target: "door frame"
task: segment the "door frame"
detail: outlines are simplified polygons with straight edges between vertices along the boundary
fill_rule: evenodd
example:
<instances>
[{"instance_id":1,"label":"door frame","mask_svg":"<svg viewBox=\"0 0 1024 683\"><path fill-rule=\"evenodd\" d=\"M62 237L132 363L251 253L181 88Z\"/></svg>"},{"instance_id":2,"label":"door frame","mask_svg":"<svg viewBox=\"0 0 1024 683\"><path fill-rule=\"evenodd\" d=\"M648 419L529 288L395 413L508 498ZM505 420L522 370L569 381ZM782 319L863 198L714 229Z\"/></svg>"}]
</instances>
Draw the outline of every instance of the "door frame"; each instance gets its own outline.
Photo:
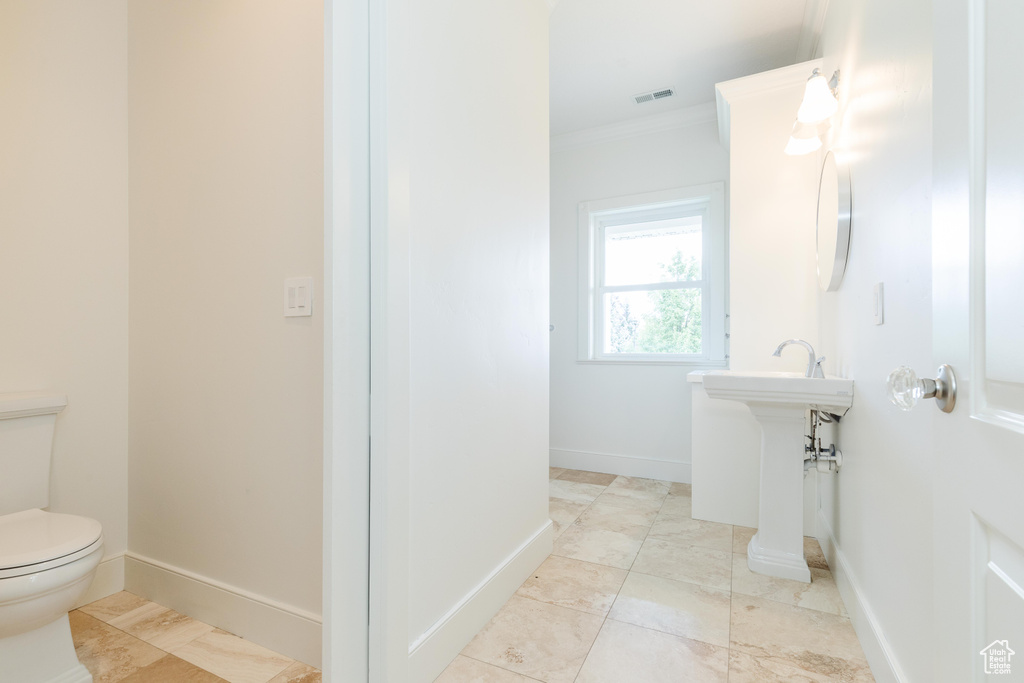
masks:
<instances>
[{"instance_id":1,"label":"door frame","mask_svg":"<svg viewBox=\"0 0 1024 683\"><path fill-rule=\"evenodd\" d=\"M364 105L368 88L368 0L324 0L324 333L322 665L325 681L366 681L368 668L369 512L370 507L369 396L369 113Z\"/></svg>"},{"instance_id":2,"label":"door frame","mask_svg":"<svg viewBox=\"0 0 1024 683\"><path fill-rule=\"evenodd\" d=\"M410 417L410 231L409 186L410 130L408 0L369 0L369 81L370 321L370 450L369 681L373 683L405 683L410 679L408 602Z\"/></svg>"},{"instance_id":3,"label":"door frame","mask_svg":"<svg viewBox=\"0 0 1024 683\"><path fill-rule=\"evenodd\" d=\"M408 553L409 374L408 91L408 0L324 0L324 90L325 174L323 594L323 669L325 681L404 683L408 677Z\"/></svg>"}]
</instances>

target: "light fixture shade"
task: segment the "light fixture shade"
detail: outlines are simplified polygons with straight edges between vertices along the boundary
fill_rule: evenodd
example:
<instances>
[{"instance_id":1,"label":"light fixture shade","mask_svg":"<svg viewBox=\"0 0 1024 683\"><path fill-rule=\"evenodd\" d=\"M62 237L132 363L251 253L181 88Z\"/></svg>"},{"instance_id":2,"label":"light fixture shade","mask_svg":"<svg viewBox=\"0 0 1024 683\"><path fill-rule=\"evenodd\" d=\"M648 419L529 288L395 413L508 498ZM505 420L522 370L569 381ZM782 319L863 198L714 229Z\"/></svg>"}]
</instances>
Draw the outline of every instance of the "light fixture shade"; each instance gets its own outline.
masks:
<instances>
[{"instance_id":1,"label":"light fixture shade","mask_svg":"<svg viewBox=\"0 0 1024 683\"><path fill-rule=\"evenodd\" d=\"M838 109L838 103L831 91L825 77L816 72L807 82L803 99L797 114L798 123L816 124L825 120L832 116Z\"/></svg>"},{"instance_id":2,"label":"light fixture shade","mask_svg":"<svg viewBox=\"0 0 1024 683\"><path fill-rule=\"evenodd\" d=\"M808 124L799 122L795 122L791 134L792 137L799 140L806 140L812 138L823 136L830 128L831 124L829 120L825 120L816 124Z\"/></svg>"},{"instance_id":3,"label":"light fixture shade","mask_svg":"<svg viewBox=\"0 0 1024 683\"><path fill-rule=\"evenodd\" d=\"M805 138L797 138L791 136L784 150L785 154L793 156L809 154L821 148L822 143L819 137Z\"/></svg>"}]
</instances>

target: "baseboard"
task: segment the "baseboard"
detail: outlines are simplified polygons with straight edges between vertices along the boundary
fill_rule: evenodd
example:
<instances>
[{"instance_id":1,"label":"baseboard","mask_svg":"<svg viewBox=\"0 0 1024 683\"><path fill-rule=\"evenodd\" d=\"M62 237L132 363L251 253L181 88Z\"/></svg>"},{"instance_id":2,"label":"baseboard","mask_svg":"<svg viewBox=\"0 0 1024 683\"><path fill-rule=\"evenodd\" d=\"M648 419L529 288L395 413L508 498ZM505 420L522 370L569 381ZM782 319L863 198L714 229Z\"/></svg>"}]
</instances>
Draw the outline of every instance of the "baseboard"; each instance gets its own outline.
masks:
<instances>
[{"instance_id":1,"label":"baseboard","mask_svg":"<svg viewBox=\"0 0 1024 683\"><path fill-rule=\"evenodd\" d=\"M818 538L868 662L877 683L907 683L908 679L904 674L879 622L845 556L838 544L830 524L819 508L818 515Z\"/></svg>"},{"instance_id":2,"label":"baseboard","mask_svg":"<svg viewBox=\"0 0 1024 683\"><path fill-rule=\"evenodd\" d=\"M320 615L313 614L253 593L129 551L125 555L125 589L140 596L171 608L177 611L240 636L279 653L319 668L321 663L321 641L322 621Z\"/></svg>"},{"instance_id":3,"label":"baseboard","mask_svg":"<svg viewBox=\"0 0 1024 683\"><path fill-rule=\"evenodd\" d=\"M497 567L477 586L412 644L409 654L410 683L427 683L434 680L550 554L553 543L553 524L549 521Z\"/></svg>"},{"instance_id":4,"label":"baseboard","mask_svg":"<svg viewBox=\"0 0 1024 683\"><path fill-rule=\"evenodd\" d=\"M673 482L692 483L691 464L658 460L648 458L587 452L561 449L550 449L550 464L555 467L583 470L625 476L647 478Z\"/></svg>"},{"instance_id":5,"label":"baseboard","mask_svg":"<svg viewBox=\"0 0 1024 683\"><path fill-rule=\"evenodd\" d=\"M119 554L105 558L99 564L90 587L80 601L76 604L76 608L124 590L125 580L125 556L123 552Z\"/></svg>"}]
</instances>

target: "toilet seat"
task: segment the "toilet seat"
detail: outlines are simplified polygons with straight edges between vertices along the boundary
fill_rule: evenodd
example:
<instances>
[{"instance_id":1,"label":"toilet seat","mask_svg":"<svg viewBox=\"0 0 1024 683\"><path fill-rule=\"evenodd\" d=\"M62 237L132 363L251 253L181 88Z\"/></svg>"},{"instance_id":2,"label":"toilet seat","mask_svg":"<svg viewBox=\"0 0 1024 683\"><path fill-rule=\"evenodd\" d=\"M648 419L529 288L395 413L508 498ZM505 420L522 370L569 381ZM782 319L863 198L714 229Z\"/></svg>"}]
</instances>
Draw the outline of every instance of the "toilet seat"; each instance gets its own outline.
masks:
<instances>
[{"instance_id":1,"label":"toilet seat","mask_svg":"<svg viewBox=\"0 0 1024 683\"><path fill-rule=\"evenodd\" d=\"M68 564L93 552L102 542L102 528L99 522L89 518L33 509L0 516L0 579L25 575Z\"/></svg>"}]
</instances>

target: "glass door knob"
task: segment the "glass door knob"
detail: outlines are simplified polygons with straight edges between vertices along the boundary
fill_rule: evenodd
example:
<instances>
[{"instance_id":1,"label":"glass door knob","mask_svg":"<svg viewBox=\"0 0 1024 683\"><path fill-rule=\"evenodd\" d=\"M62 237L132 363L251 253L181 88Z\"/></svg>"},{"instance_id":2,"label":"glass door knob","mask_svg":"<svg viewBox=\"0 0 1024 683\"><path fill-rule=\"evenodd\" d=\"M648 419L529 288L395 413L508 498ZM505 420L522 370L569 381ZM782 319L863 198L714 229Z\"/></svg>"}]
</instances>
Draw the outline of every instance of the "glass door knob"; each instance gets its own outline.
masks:
<instances>
[{"instance_id":1,"label":"glass door knob","mask_svg":"<svg viewBox=\"0 0 1024 683\"><path fill-rule=\"evenodd\" d=\"M938 370L937 379L919 378L913 370L906 366L900 366L890 373L887 382L887 393L891 402L904 411L910 411L921 398L935 398L938 406L944 412L951 412L955 406L956 390L955 375L950 365L942 365Z\"/></svg>"}]
</instances>

